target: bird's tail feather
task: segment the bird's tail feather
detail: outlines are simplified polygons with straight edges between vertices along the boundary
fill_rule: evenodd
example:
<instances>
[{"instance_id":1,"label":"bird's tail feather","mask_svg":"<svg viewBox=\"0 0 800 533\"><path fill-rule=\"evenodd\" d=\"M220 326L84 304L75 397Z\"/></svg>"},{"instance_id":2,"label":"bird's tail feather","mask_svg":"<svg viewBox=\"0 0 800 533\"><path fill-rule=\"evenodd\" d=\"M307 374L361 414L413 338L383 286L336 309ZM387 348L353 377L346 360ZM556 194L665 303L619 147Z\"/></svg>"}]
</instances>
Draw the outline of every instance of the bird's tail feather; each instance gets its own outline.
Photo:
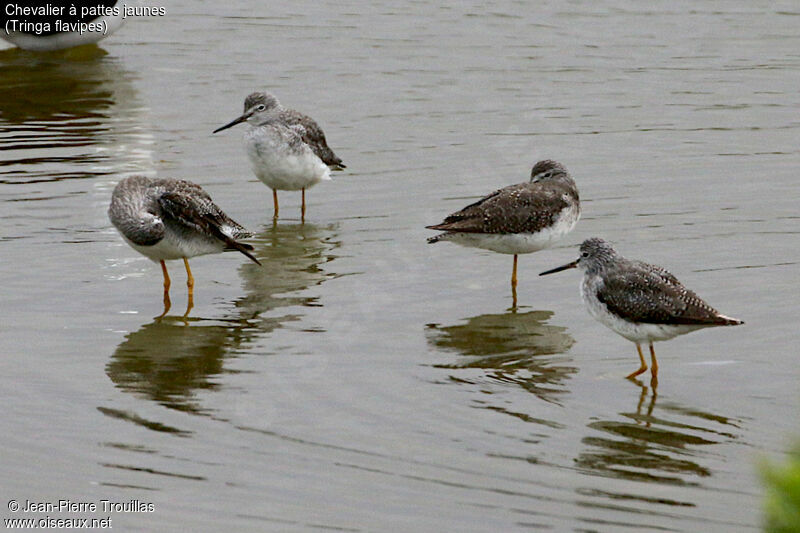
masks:
<instances>
[{"instance_id":1,"label":"bird's tail feather","mask_svg":"<svg viewBox=\"0 0 800 533\"><path fill-rule=\"evenodd\" d=\"M238 241L231 240L227 242L226 249L229 250L233 250L238 251L247 257L260 266L262 265L255 256L249 253L254 250L253 246L245 243L238 242Z\"/></svg>"},{"instance_id":2,"label":"bird's tail feather","mask_svg":"<svg viewBox=\"0 0 800 533\"><path fill-rule=\"evenodd\" d=\"M719 314L717 318L721 319L722 321L720 325L730 326L735 325L740 325L744 324L744 321L731 317L725 315Z\"/></svg>"}]
</instances>

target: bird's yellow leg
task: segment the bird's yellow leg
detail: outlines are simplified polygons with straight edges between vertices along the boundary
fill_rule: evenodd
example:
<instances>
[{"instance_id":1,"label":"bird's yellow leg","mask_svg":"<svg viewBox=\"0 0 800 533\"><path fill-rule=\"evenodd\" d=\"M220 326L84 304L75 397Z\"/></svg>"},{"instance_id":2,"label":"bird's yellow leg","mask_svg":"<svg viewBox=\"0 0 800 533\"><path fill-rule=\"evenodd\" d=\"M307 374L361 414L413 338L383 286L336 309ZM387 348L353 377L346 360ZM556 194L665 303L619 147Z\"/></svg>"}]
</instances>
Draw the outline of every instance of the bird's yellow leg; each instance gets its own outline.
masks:
<instances>
[{"instance_id":1,"label":"bird's yellow leg","mask_svg":"<svg viewBox=\"0 0 800 533\"><path fill-rule=\"evenodd\" d=\"M516 309L517 305L517 290L516 292L517 284L517 273L518 255L514 253L512 275L511 279L512 297L512 309Z\"/></svg>"},{"instance_id":2,"label":"bird's yellow leg","mask_svg":"<svg viewBox=\"0 0 800 533\"><path fill-rule=\"evenodd\" d=\"M649 344L649 348L651 357L651 372L652 380L657 382L658 369L658 365L655 352L653 343L652 342Z\"/></svg>"},{"instance_id":3,"label":"bird's yellow leg","mask_svg":"<svg viewBox=\"0 0 800 533\"><path fill-rule=\"evenodd\" d=\"M511 284L513 288L516 288L517 284L517 275L518 255L514 253L513 263L512 276L511 280Z\"/></svg>"},{"instance_id":4,"label":"bird's yellow leg","mask_svg":"<svg viewBox=\"0 0 800 533\"><path fill-rule=\"evenodd\" d=\"M164 281L163 285L164 289L163 297L164 309L161 315L158 316L157 319L163 318L167 313L171 307L171 303L169 295L169 290L171 284L166 265L164 260L160 260Z\"/></svg>"},{"instance_id":5,"label":"bird's yellow leg","mask_svg":"<svg viewBox=\"0 0 800 533\"><path fill-rule=\"evenodd\" d=\"M274 211L273 218L276 219L278 218L279 212L278 198L277 191L276 189L273 189L273 197Z\"/></svg>"},{"instance_id":6,"label":"bird's yellow leg","mask_svg":"<svg viewBox=\"0 0 800 533\"><path fill-rule=\"evenodd\" d=\"M301 188L301 223L304 223L304 219L306 210L305 195L305 188Z\"/></svg>"},{"instance_id":7,"label":"bird's yellow leg","mask_svg":"<svg viewBox=\"0 0 800 533\"><path fill-rule=\"evenodd\" d=\"M187 279L188 297L187 308L184 317L188 316L189 312L193 307L193 295L194 279L187 258L183 258L187 274Z\"/></svg>"},{"instance_id":8,"label":"bird's yellow leg","mask_svg":"<svg viewBox=\"0 0 800 533\"><path fill-rule=\"evenodd\" d=\"M640 344L637 343L636 346L638 354L640 361L640 368L635 371L627 376L626 376L629 380L637 376L646 371L648 367L643 356Z\"/></svg>"}]
</instances>

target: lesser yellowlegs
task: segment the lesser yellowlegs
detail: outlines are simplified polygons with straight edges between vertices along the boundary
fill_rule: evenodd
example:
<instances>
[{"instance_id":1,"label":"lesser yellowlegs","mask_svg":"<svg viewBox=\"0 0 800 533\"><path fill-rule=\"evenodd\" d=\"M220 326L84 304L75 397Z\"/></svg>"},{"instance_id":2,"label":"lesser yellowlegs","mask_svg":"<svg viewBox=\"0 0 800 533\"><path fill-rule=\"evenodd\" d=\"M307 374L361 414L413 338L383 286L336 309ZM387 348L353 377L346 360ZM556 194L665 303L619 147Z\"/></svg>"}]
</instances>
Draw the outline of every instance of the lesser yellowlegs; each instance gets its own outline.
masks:
<instances>
[{"instance_id":1,"label":"lesser yellowlegs","mask_svg":"<svg viewBox=\"0 0 800 533\"><path fill-rule=\"evenodd\" d=\"M249 123L243 139L255 176L273 190L274 218L279 217L277 190L302 190L301 221L305 218L305 190L323 180L330 180L330 170L340 170L346 167L341 160L328 146L322 129L312 118L295 110L284 108L272 94L264 92L255 92L245 98L243 114L229 123L213 131L214 134L243 122Z\"/></svg>"},{"instance_id":2,"label":"lesser yellowlegs","mask_svg":"<svg viewBox=\"0 0 800 533\"><path fill-rule=\"evenodd\" d=\"M474 203L448 216L442 223L426 227L445 232L428 239L429 243L451 241L464 246L483 248L501 253L514 255L513 267L511 280L513 307L517 307L517 255L531 253L550 247L573 229L580 216L580 204L578 191L575 183L565 167L556 161L544 160L536 163L531 172L530 181L497 190Z\"/></svg>"},{"instance_id":3,"label":"lesser yellowlegs","mask_svg":"<svg viewBox=\"0 0 800 533\"><path fill-rule=\"evenodd\" d=\"M236 240L253 235L225 214L201 187L189 181L172 179L154 179L143 176L131 176L120 181L114 189L108 213L111 221L128 244L137 251L152 260L160 263L164 279L164 316L170 308L169 290L170 282L165 261L183 259L187 274L188 297L187 316L193 305L193 291L194 281L187 259L196 256L232 250L240 252L256 263L261 264L250 252L254 247Z\"/></svg>"},{"instance_id":4,"label":"lesser yellowlegs","mask_svg":"<svg viewBox=\"0 0 800 533\"><path fill-rule=\"evenodd\" d=\"M677 278L664 268L639 261L627 259L618 254L608 242L598 238L584 240L580 247L580 256L574 262L540 273L545 275L576 267L581 268L584 272L581 288L581 296L590 314L597 320L625 338L635 343L640 361L640 368L626 377L634 378L648 369L640 345L648 342L652 361L651 372L653 380L657 380L658 367L653 342L667 340L705 327L741 325L743 321L721 314L681 283Z\"/></svg>"}]
</instances>

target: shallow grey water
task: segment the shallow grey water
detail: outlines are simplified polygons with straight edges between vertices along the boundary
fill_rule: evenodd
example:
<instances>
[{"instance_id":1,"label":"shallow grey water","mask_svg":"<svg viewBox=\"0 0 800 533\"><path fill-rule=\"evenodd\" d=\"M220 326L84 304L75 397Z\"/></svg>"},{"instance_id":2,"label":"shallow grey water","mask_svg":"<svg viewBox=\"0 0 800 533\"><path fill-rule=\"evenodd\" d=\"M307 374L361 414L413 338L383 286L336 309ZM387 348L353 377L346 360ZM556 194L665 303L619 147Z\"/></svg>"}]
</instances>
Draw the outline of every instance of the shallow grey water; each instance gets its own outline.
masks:
<instances>
[{"instance_id":1,"label":"shallow grey water","mask_svg":"<svg viewBox=\"0 0 800 533\"><path fill-rule=\"evenodd\" d=\"M412 2L364 6L309 1L265 8L245 1L221 5L173 2L164 17L132 20L97 49L41 55L9 50L0 52L0 132L4 157L0 170L2 314L0 329L2 489L3 499L153 502L155 512L114 514L112 525L122 531L218 530L472 531L751 531L759 529L761 493L756 464L764 457L779 456L797 432L799 168L800 11L791 3L728 8L667 1L636 8L624 3L495 3L444 7ZM723 312L746 320L746 326L699 332L657 346L661 368L658 390L621 378L637 366L634 346L591 320L580 304L576 271L540 279L536 273L574 259L578 242L592 235L612 240L623 254L662 264ZM125 246L104 214L115 182L132 171L196 180L232 216L258 234L253 241L263 269L232 253L192 260L197 286L189 320L180 320L186 295L180 263L171 266L173 311L162 322L160 269ZM537 158L561 160L573 173L584 200L584 218L560 247L520 258L519 311L510 313L510 257L443 244L425 245L426 226L498 186L523 181ZM349 170L310 190L307 223L299 224L299 195L282 193L282 219L272 226L270 192L251 175L236 128L212 137L209 132L238 115L245 94L264 87L318 119ZM3 518L44 516L3 511Z\"/></svg>"}]
</instances>

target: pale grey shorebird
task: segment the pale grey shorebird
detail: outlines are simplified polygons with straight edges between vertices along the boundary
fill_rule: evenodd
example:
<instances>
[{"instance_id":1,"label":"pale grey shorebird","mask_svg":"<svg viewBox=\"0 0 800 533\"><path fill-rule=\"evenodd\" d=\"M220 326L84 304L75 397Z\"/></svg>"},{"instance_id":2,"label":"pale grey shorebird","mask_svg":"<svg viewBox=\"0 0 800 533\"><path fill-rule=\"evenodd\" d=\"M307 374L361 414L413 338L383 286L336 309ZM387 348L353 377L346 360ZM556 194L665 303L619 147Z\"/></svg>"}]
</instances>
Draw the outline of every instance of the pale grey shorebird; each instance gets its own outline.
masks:
<instances>
[{"instance_id":1,"label":"pale grey shorebird","mask_svg":"<svg viewBox=\"0 0 800 533\"><path fill-rule=\"evenodd\" d=\"M273 190L274 218L277 219L279 211L277 190L302 190L301 220L304 220L306 208L305 201L305 189L325 180L331 180L330 171L347 168L342 161L327 144L323 130L311 117L294 110L283 107L274 95L266 92L255 92L246 97L242 115L211 133L216 133L246 121L248 126L244 136L245 148L256 177Z\"/></svg>"},{"instance_id":2,"label":"pale grey shorebird","mask_svg":"<svg viewBox=\"0 0 800 533\"><path fill-rule=\"evenodd\" d=\"M171 306L169 296L170 280L165 261L182 259L187 273L188 301L185 317L193 306L193 294L194 280L187 259L197 256L232 250L240 252L259 265L259 261L250 253L254 247L236 240L252 236L246 229L226 215L200 186L186 180L149 178L145 176L130 176L120 181L114 189L108 213L110 219L125 241L135 250L161 265L164 281L164 310L160 317L165 316Z\"/></svg>"},{"instance_id":3,"label":"pale grey shorebird","mask_svg":"<svg viewBox=\"0 0 800 533\"><path fill-rule=\"evenodd\" d=\"M591 316L623 337L635 343L640 361L640 368L626 377L633 378L648 370L641 348L641 343L648 343L651 357L651 373L653 381L657 381L658 365L653 345L654 341L662 341L707 327L741 325L743 321L722 314L684 286L677 278L664 268L639 261L626 259L617 253L609 243L599 238L589 238L580 245L580 256L574 262L540 273L545 275L576 267L581 268L584 272L581 288L581 296Z\"/></svg>"},{"instance_id":4,"label":"pale grey shorebird","mask_svg":"<svg viewBox=\"0 0 800 533\"><path fill-rule=\"evenodd\" d=\"M445 218L442 223L426 227L445 232L428 239L429 244L447 240L464 246L481 248L514 256L511 280L513 307L517 307L517 270L518 254L531 253L550 247L572 230L579 219L581 210L577 186L565 167L561 163L551 160L544 160L536 163L532 169L530 181L501 188Z\"/></svg>"}]
</instances>

